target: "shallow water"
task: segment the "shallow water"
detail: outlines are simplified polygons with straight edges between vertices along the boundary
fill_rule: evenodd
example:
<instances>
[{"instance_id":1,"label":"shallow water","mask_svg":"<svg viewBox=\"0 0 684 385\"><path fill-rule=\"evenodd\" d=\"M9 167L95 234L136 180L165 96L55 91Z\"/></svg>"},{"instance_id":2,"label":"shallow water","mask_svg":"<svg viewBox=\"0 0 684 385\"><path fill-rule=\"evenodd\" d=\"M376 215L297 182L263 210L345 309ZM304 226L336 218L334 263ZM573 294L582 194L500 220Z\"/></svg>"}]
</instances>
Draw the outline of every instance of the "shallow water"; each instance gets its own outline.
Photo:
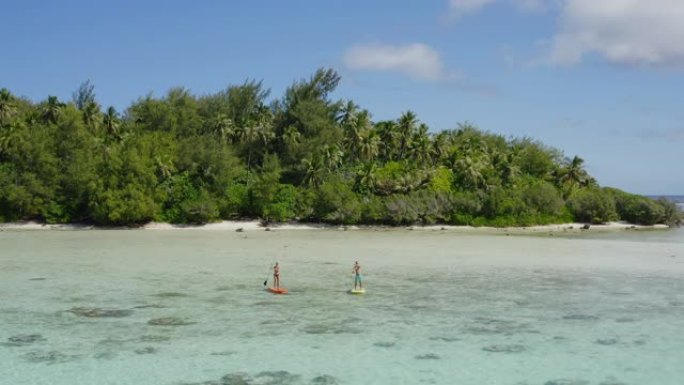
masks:
<instances>
[{"instance_id":1,"label":"shallow water","mask_svg":"<svg viewBox=\"0 0 684 385\"><path fill-rule=\"evenodd\" d=\"M0 383L12 384L447 384L573 385L586 384L680 385L684 376L684 230L604 233L600 234L513 236L430 231L282 231L241 233L197 230L151 231L1 231L0 239ZM282 265L282 283L291 293L281 297L264 292L262 284L276 258ZM356 258L361 262L368 294L358 297L346 294L352 283L351 267Z\"/></svg>"}]
</instances>

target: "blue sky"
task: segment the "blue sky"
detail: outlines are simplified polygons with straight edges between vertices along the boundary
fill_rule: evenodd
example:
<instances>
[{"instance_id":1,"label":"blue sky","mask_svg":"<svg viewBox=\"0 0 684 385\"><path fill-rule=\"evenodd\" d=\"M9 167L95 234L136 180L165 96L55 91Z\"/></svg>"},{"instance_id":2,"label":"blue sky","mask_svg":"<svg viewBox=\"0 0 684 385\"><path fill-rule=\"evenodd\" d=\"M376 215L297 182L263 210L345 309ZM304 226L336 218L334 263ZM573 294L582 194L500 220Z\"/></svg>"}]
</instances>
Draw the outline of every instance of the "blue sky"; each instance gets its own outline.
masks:
<instances>
[{"instance_id":1,"label":"blue sky","mask_svg":"<svg viewBox=\"0 0 684 385\"><path fill-rule=\"evenodd\" d=\"M400 113L411 108L433 131L455 127L466 120L486 130L508 136L529 136L586 160L587 169L604 185L644 194L684 194L684 110L681 96L684 83L684 4L681 0L441 0L402 2L386 0L333 2L313 0L195 1L53 1L3 1L0 22L4 32L0 37L0 86L33 100L41 100L51 94L67 100L80 83L89 79L95 84L99 103L123 109L137 98L150 93L161 96L172 86L185 86L197 94L213 93L249 78L262 79L277 97L295 80L307 77L319 67L334 67L344 78L334 97L351 98L372 112L376 120L397 118Z\"/></svg>"}]
</instances>

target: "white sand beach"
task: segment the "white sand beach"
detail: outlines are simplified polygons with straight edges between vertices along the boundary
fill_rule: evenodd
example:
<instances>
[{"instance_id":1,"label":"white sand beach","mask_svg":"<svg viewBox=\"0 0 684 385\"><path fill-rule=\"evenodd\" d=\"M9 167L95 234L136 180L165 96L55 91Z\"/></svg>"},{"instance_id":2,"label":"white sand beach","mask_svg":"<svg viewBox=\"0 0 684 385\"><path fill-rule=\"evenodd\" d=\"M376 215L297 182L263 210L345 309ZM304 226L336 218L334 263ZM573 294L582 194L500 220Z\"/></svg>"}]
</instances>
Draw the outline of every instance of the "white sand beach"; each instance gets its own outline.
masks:
<instances>
[{"instance_id":1,"label":"white sand beach","mask_svg":"<svg viewBox=\"0 0 684 385\"><path fill-rule=\"evenodd\" d=\"M296 222L284 223L275 223L266 225L259 221L251 220L249 221L224 221L200 225L185 225L156 222L151 222L138 228L117 228L115 229L172 230L240 231L283 231L306 230L407 230L428 231L446 231L496 233L533 233L556 232L585 232L635 230L648 230L667 229L668 225L658 224L649 226L643 225L637 225L625 222L610 222L603 224L593 224L588 226L583 223L572 223L532 226L526 227L502 227L504 228L443 225L436 225L422 226L418 225L406 226L354 225L347 226L316 223L300 223ZM106 229L90 225L74 224L46 224L31 221L27 222L0 223L0 230L73 230Z\"/></svg>"}]
</instances>

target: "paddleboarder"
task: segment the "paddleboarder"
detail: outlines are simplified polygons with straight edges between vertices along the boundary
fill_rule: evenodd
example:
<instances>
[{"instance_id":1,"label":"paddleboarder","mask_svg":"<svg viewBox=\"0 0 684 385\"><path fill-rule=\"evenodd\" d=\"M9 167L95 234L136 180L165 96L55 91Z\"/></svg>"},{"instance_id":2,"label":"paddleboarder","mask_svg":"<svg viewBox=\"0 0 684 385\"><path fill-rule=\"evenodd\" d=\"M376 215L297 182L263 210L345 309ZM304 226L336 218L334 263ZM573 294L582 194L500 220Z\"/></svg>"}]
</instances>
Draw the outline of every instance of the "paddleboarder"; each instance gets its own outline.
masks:
<instances>
[{"instance_id":1,"label":"paddleboarder","mask_svg":"<svg viewBox=\"0 0 684 385\"><path fill-rule=\"evenodd\" d=\"M363 289L363 288L360 271L361 270L361 266L359 265L358 261L356 261L353 267L354 281L354 289Z\"/></svg>"},{"instance_id":2,"label":"paddleboarder","mask_svg":"<svg viewBox=\"0 0 684 385\"><path fill-rule=\"evenodd\" d=\"M280 272L280 268L278 262L276 262L273 268L273 272L274 286L272 287L279 288L280 286L280 280L279 282L280 275L279 277Z\"/></svg>"}]
</instances>

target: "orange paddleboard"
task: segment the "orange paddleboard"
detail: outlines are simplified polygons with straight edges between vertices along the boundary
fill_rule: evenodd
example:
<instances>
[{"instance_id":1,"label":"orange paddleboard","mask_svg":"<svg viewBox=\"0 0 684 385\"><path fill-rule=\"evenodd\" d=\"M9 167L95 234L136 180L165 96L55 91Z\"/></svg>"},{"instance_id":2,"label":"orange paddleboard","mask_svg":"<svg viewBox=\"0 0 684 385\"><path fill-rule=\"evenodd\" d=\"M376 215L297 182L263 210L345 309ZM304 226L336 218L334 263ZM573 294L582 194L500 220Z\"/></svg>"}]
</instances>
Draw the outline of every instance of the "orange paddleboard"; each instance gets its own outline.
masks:
<instances>
[{"instance_id":1,"label":"orange paddleboard","mask_svg":"<svg viewBox=\"0 0 684 385\"><path fill-rule=\"evenodd\" d=\"M267 290L272 293L277 294L286 294L288 293L287 289L280 287L282 288L277 288L269 287Z\"/></svg>"}]
</instances>

